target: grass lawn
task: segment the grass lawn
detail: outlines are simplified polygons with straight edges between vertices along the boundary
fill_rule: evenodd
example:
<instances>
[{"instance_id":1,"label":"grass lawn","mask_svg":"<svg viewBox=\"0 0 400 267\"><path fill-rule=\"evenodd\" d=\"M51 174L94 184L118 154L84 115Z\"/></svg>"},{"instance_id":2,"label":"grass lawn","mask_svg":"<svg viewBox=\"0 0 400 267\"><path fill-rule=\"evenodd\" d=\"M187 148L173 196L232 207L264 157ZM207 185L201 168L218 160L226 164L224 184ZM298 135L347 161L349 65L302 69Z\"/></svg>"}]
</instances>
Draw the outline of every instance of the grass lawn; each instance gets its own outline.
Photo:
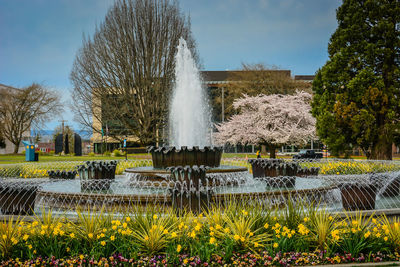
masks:
<instances>
[{"instance_id":1,"label":"grass lawn","mask_svg":"<svg viewBox=\"0 0 400 267\"><path fill-rule=\"evenodd\" d=\"M99 160L122 160L126 158L124 156L118 157L106 156L102 155L90 156L85 155L83 156L73 156L39 155L39 162L43 162L66 161L76 161ZM21 163L25 162L25 155L19 154L9 154L5 155L0 155L0 164L4 164ZM246 153L224 153L222 158L244 158L242 159L249 158L256 158L256 154ZM140 154L129 154L127 159L151 159L151 155L147 153ZM284 156L277 154L278 158L291 158L291 156ZM267 157L267 155L263 155L263 158Z\"/></svg>"},{"instance_id":2,"label":"grass lawn","mask_svg":"<svg viewBox=\"0 0 400 267\"><path fill-rule=\"evenodd\" d=\"M65 156L45 155L39 155L39 162L43 162L66 161L77 161L100 160L122 160L126 157L116 157L99 155L93 156L86 156L88 155L80 156ZM19 154L18 155L14 154L10 154L6 155L0 155L0 164L4 164L21 163L25 162L25 155ZM128 155L128 159L149 159L152 157L147 153L145 154L134 154Z\"/></svg>"},{"instance_id":3,"label":"grass lawn","mask_svg":"<svg viewBox=\"0 0 400 267\"><path fill-rule=\"evenodd\" d=\"M223 158L256 158L256 154L248 153L224 153L223 156ZM277 153L277 158L292 158L292 155L281 155ZM268 155L262 154L262 158L267 158L270 156Z\"/></svg>"},{"instance_id":4,"label":"grass lawn","mask_svg":"<svg viewBox=\"0 0 400 267\"><path fill-rule=\"evenodd\" d=\"M126 158L122 156L120 157L105 156L103 155L89 156L86 155L82 156L67 156L45 155L39 155L39 162L69 161L76 161L99 160L122 160ZM25 162L25 155L19 154L9 154L5 155L0 155L0 164L6 164L21 163ZM256 155L251 153L224 153L222 157L226 159L229 158L256 158ZM151 155L147 153L140 154L129 154L127 159L151 159ZM277 154L277 158L291 158L291 155L283 155ZM358 156L354 156L353 159L366 159L366 157ZM263 158L267 158L269 155L262 155ZM393 158L393 160L399 160L400 158Z\"/></svg>"},{"instance_id":5,"label":"grass lawn","mask_svg":"<svg viewBox=\"0 0 400 267\"><path fill-rule=\"evenodd\" d=\"M39 162L43 162L66 161L76 161L99 160L122 160L126 158L124 156L118 157L106 156L102 155L90 156L85 155L83 156L67 156L45 155L39 155ZM6 164L21 163L25 162L25 155L19 154L9 154L5 155L0 155L0 164ZM224 153L222 158L246 158L246 156L249 158L255 158L257 155L249 153L248 154L244 153ZM140 154L129 154L127 159L151 159L151 155L147 153Z\"/></svg>"}]
</instances>

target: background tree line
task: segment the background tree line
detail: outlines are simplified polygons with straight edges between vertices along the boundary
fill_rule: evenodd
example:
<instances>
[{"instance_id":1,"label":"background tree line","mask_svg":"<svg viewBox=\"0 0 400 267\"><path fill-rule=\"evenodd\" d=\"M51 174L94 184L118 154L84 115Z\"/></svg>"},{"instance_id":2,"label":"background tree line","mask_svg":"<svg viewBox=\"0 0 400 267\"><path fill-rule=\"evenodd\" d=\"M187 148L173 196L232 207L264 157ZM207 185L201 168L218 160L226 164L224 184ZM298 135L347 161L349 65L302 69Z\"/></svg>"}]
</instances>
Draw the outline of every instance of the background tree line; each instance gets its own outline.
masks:
<instances>
[{"instance_id":1,"label":"background tree line","mask_svg":"<svg viewBox=\"0 0 400 267\"><path fill-rule=\"evenodd\" d=\"M0 90L0 135L9 140L14 146L14 153L18 153L19 147L23 138L24 133L29 132L29 136L32 129L38 129L48 120L63 111L63 107L60 101L60 97L58 93L36 83L21 89L11 88Z\"/></svg>"},{"instance_id":2,"label":"background tree line","mask_svg":"<svg viewBox=\"0 0 400 267\"><path fill-rule=\"evenodd\" d=\"M77 53L71 74L75 115L81 123L99 133L109 124L109 135L118 140L129 134L136 136L142 145L162 141L162 132L165 127L170 93L174 78L174 57L178 40L181 36L186 39L194 55L197 55L190 28L190 20L180 12L177 2L166 0L117 0L95 32L93 37L84 37L82 48ZM400 91L400 37L400 2L389 0L344 0L342 6L337 9L338 28L332 36L328 45L329 59L317 73L312 86L313 97L312 106L312 113L316 119L317 135L336 154L357 147L362 149L369 159L391 159L393 143L400 139ZM278 72L274 72L262 65L244 65L242 71L232 72L224 91L225 117L229 117L241 111L233 108L233 102L244 94L251 96L277 94L294 94L295 90L311 91L308 84L299 82ZM221 113L221 98L220 87L211 89L212 103L215 118Z\"/></svg>"},{"instance_id":3,"label":"background tree line","mask_svg":"<svg viewBox=\"0 0 400 267\"><path fill-rule=\"evenodd\" d=\"M338 27L332 36L328 45L329 59L326 63L317 73L313 83L314 98L312 104L312 111L317 120L317 134L335 155L352 148L361 148L369 159L392 159L392 143L400 144L400 39L400 1L380 0L371 1L363 0L344 0L342 5L337 10Z\"/></svg>"}]
</instances>

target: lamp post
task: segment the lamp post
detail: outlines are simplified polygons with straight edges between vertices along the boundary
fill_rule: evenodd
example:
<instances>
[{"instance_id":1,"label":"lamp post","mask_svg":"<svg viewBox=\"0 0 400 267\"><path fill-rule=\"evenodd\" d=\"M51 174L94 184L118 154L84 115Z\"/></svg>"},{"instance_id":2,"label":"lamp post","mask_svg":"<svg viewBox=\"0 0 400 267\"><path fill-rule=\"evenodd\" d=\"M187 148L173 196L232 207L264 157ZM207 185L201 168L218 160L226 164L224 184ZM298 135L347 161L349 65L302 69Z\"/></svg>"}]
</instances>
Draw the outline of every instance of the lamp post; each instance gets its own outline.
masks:
<instances>
[{"instance_id":1,"label":"lamp post","mask_svg":"<svg viewBox=\"0 0 400 267\"><path fill-rule=\"evenodd\" d=\"M221 101L222 99L221 104L221 122L224 122L224 88L222 85L221 90L222 92L221 97ZM224 153L224 149L223 147L223 151Z\"/></svg>"},{"instance_id":2,"label":"lamp post","mask_svg":"<svg viewBox=\"0 0 400 267\"><path fill-rule=\"evenodd\" d=\"M221 100L222 98L221 105L221 121L224 122L224 87L222 87L222 91Z\"/></svg>"}]
</instances>

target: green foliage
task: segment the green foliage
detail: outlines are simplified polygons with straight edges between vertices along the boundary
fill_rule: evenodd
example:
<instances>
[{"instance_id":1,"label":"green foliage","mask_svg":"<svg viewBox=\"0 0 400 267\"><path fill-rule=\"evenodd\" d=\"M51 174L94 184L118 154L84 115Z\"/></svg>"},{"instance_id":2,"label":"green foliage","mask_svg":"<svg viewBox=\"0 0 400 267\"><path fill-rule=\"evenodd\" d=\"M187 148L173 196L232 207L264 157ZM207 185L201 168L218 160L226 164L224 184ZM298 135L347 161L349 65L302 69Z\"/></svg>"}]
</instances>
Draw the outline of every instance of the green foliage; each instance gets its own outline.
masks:
<instances>
[{"instance_id":1,"label":"green foliage","mask_svg":"<svg viewBox=\"0 0 400 267\"><path fill-rule=\"evenodd\" d=\"M312 105L312 112L317 120L317 132L322 141L327 144L334 154L355 147L361 147L369 158L380 159L391 159L391 146L396 137L400 134L400 124L397 119L400 114L400 104L398 100L400 96L400 69L399 65L400 55L398 51L400 47L400 33L396 28L400 20L400 5L398 1L371 1L345 0L342 5L337 11L338 28L332 36L328 47L329 55L329 60L317 73L313 83L314 98Z\"/></svg>"},{"instance_id":2,"label":"green foliage","mask_svg":"<svg viewBox=\"0 0 400 267\"><path fill-rule=\"evenodd\" d=\"M120 151L121 150L115 149L112 153L112 155L116 157L120 157L125 155L125 153Z\"/></svg>"},{"instance_id":3,"label":"green foliage","mask_svg":"<svg viewBox=\"0 0 400 267\"><path fill-rule=\"evenodd\" d=\"M14 217L12 217L7 220L3 220L3 222L0 222L0 245L1 259L5 259L9 258L18 247L20 240L22 236L22 233L20 225L21 222L19 216L14 222Z\"/></svg>"},{"instance_id":4,"label":"green foliage","mask_svg":"<svg viewBox=\"0 0 400 267\"><path fill-rule=\"evenodd\" d=\"M26 245L29 247L35 247L36 253L28 249L28 254L32 256L37 253L40 255L53 255L56 257L61 257L65 255L67 244L66 230L63 222L60 217L54 216L51 211L47 211L43 208L40 216L35 214L35 218L36 224L29 227L29 231L26 235Z\"/></svg>"},{"instance_id":5,"label":"green foliage","mask_svg":"<svg viewBox=\"0 0 400 267\"><path fill-rule=\"evenodd\" d=\"M98 212L90 210L81 211L77 210L78 216L76 222L70 222L72 231L70 232L74 234L73 239L77 239L78 243L84 247L83 252L91 255L100 256L104 251L104 246L102 242L106 231L103 231L103 229L107 229L110 225L111 219L111 215L105 215L102 211Z\"/></svg>"},{"instance_id":6,"label":"green foliage","mask_svg":"<svg viewBox=\"0 0 400 267\"><path fill-rule=\"evenodd\" d=\"M383 215L382 217L381 215L379 222L375 219L373 222L377 228L382 228L389 241L390 247L389 245L389 250L392 251L397 251L397 253L400 249L400 218L396 217L390 220L385 216L387 215Z\"/></svg>"},{"instance_id":7,"label":"green foliage","mask_svg":"<svg viewBox=\"0 0 400 267\"><path fill-rule=\"evenodd\" d=\"M310 239L313 245L317 248L322 250L331 248L330 244L331 245L335 245L338 241L340 237L336 228L334 217L330 213L325 210L318 210L310 214L310 230L311 232Z\"/></svg>"},{"instance_id":8,"label":"green foliage","mask_svg":"<svg viewBox=\"0 0 400 267\"><path fill-rule=\"evenodd\" d=\"M306 162L300 163L300 166L309 168L312 167L316 167L320 169L319 174L322 175L338 175L357 174L374 173L391 172L400 170L400 165L396 164L386 161L364 161L344 160L339 161L313 162Z\"/></svg>"},{"instance_id":9,"label":"green foliage","mask_svg":"<svg viewBox=\"0 0 400 267\"><path fill-rule=\"evenodd\" d=\"M368 229L371 222L372 217L368 217L364 215L360 212L358 212L354 215L350 214L346 214L346 220L345 222L349 227L348 231L344 231L344 236L341 240L341 246L340 246L342 250L348 252L353 256L359 255L359 253L364 252L372 251L374 247L374 241L373 236L371 239L371 233Z\"/></svg>"},{"instance_id":10,"label":"green foliage","mask_svg":"<svg viewBox=\"0 0 400 267\"><path fill-rule=\"evenodd\" d=\"M299 223L301 223L304 216L304 207L303 203L294 203L291 197L288 201L283 211L284 219L285 220L288 227L293 229L297 227Z\"/></svg>"},{"instance_id":11,"label":"green foliage","mask_svg":"<svg viewBox=\"0 0 400 267\"><path fill-rule=\"evenodd\" d=\"M212 207L203 215L196 216L191 213L181 213L177 217L177 212L171 209L154 207L130 209L123 214L106 213L93 210L77 210L77 217L72 220L54 215L51 211L42 210L40 215L35 215L33 222L24 222L12 219L0 223L0 250L2 259L10 258L33 259L39 256L54 256L58 258L73 256L83 257L87 255L96 259L118 253L133 258L166 254L172 265L179 265L182 255L197 256L203 261L210 261L215 255L219 255L228 263L233 263L235 255L251 253L259 257L266 251L270 255L294 251L306 254L316 249L327 250L324 254L333 256L337 253L349 253L353 257L358 257L362 254L399 251L400 229L398 218L390 221L384 216L372 219L359 213L350 213L343 219L337 218L324 209L317 210L315 205L302 206L305 212L299 213L295 208L298 203L293 203L286 212L276 211L263 211L259 207L227 202L225 207L219 206Z\"/></svg>"},{"instance_id":12,"label":"green foliage","mask_svg":"<svg viewBox=\"0 0 400 267\"><path fill-rule=\"evenodd\" d=\"M175 216L170 213L165 216L161 216L156 214L139 214L134 217L134 219L130 225L130 229L133 229L132 234L131 234L135 244L138 246L139 250L147 255L153 255L160 252L165 249L170 241L177 238L177 236L171 236L171 233L174 232L178 220Z\"/></svg>"},{"instance_id":13,"label":"green foliage","mask_svg":"<svg viewBox=\"0 0 400 267\"><path fill-rule=\"evenodd\" d=\"M72 171L76 169L77 165L80 165L84 162L80 161L67 161L65 162L62 161L58 162L35 162L19 164L14 164L4 165L0 166L0 177L12 177L29 178L33 178L48 177L48 170L59 170ZM151 166L151 161L145 160L120 160L117 165L116 172L117 176L121 174L128 168L138 167ZM99 158L94 158L94 160L99 160ZM100 158L102 159L106 160L108 159ZM78 159L82 159L81 157Z\"/></svg>"}]
</instances>

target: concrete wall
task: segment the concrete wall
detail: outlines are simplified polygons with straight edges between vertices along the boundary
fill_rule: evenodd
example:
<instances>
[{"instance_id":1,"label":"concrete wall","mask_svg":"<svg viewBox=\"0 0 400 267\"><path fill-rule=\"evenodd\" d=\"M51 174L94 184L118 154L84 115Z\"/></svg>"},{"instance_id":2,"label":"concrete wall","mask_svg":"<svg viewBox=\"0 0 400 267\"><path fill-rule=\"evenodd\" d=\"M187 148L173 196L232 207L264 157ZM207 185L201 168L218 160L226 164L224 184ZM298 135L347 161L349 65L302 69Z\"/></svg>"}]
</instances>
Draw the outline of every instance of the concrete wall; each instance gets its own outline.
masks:
<instances>
[{"instance_id":1,"label":"concrete wall","mask_svg":"<svg viewBox=\"0 0 400 267\"><path fill-rule=\"evenodd\" d=\"M6 148L0 148L0 154L10 154L14 152L14 144L10 141L7 139L5 139ZM28 140L30 136L30 131L26 131L23 135L23 140ZM25 149L21 141L19 148L18 153L22 153Z\"/></svg>"}]
</instances>

